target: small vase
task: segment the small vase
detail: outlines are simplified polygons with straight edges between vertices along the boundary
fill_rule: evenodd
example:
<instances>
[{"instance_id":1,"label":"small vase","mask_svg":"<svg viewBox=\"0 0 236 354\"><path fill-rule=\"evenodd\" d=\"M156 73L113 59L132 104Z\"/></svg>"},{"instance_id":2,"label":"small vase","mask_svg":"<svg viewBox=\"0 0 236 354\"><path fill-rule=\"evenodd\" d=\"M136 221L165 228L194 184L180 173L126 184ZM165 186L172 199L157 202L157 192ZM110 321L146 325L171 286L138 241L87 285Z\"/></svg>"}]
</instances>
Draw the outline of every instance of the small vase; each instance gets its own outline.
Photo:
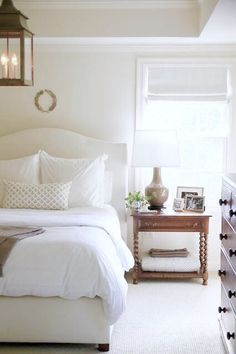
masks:
<instances>
[{"instance_id":1,"label":"small vase","mask_svg":"<svg viewBox=\"0 0 236 354\"><path fill-rule=\"evenodd\" d=\"M141 209L142 205L141 201L134 201L132 205L132 209L137 212L138 211Z\"/></svg>"}]
</instances>

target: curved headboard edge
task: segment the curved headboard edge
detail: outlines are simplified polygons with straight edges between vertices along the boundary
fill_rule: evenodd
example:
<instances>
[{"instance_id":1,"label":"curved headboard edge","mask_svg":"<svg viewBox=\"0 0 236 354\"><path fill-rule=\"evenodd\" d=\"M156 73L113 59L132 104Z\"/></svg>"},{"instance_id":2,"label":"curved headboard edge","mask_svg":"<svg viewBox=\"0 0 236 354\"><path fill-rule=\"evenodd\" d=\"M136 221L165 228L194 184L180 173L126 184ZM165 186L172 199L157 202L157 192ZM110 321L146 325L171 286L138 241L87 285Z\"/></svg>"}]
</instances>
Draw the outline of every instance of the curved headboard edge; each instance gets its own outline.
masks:
<instances>
[{"instance_id":1,"label":"curved headboard edge","mask_svg":"<svg viewBox=\"0 0 236 354\"><path fill-rule=\"evenodd\" d=\"M127 176L127 145L124 143L116 143L100 140L85 136L73 131L57 128L35 128L31 129L27 129L3 136L0 137L0 159L12 159L34 154L39 150L43 150L55 156L69 158L83 158L81 157L93 158L104 153L108 155L108 159L106 165L107 170L112 171L113 179L113 189L112 204L116 209L119 215L122 226L122 232L125 233L126 214L124 204L124 199L127 193L127 185L128 181ZM122 236L126 238L126 234Z\"/></svg>"}]
</instances>

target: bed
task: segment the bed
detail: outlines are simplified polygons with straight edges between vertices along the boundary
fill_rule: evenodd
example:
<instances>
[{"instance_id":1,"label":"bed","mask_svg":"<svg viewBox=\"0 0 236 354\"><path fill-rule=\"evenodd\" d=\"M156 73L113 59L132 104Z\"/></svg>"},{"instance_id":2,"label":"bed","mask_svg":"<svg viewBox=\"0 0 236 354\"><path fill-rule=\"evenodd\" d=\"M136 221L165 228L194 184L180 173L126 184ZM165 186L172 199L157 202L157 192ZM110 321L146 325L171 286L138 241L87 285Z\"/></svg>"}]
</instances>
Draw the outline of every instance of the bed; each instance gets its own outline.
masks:
<instances>
[{"instance_id":1,"label":"bed","mask_svg":"<svg viewBox=\"0 0 236 354\"><path fill-rule=\"evenodd\" d=\"M124 198L126 194L127 173L126 144L102 142L67 130L50 128L40 128L21 131L0 138L0 177L2 167L4 184L4 197L0 215L0 226L42 226L45 233L17 242L4 265L4 273L0 280L0 342L9 342L95 343L100 351L108 351L113 326L125 309L126 302L127 284L124 278L124 272L129 270L133 265L133 258L125 242L125 230L126 226L124 204ZM41 198L35 198L36 208L31 205L35 190L30 195L30 200L22 201L20 196L22 192L24 196L35 183L32 168L26 156L33 156L35 165L37 157L40 168L37 173L42 187L54 184L58 186L63 184L63 193L67 190L68 207L61 210L37 207ZM53 181L63 173L68 162L71 166L71 161L83 159L89 162L90 175L80 175L80 180L85 182L78 195L73 181ZM106 170L102 176L103 184L99 195L89 189L91 185L91 176L100 181L100 175L94 174L94 163L100 155L99 166L107 154L108 158L105 162ZM12 159L24 160L26 168L11 166L11 176L16 168L15 177L5 176L4 161ZM95 204L83 205L83 197L87 200L89 194ZM42 161L50 162L48 175L44 171ZM100 194L106 194L104 204L98 205ZM51 163L56 161L56 169L51 169ZM45 193L41 203L46 203ZM78 197L82 205L76 205ZM58 167L58 161L63 164Z\"/></svg>"}]
</instances>

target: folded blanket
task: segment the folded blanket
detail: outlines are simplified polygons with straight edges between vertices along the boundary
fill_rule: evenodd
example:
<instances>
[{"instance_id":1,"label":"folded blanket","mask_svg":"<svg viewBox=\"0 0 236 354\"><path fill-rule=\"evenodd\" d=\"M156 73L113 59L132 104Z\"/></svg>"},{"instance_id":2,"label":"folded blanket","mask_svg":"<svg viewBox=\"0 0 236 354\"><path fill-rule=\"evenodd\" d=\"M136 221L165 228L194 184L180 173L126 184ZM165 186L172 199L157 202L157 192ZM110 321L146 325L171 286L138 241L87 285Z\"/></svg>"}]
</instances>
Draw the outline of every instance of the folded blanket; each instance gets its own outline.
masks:
<instances>
[{"instance_id":1,"label":"folded blanket","mask_svg":"<svg viewBox=\"0 0 236 354\"><path fill-rule=\"evenodd\" d=\"M151 248L148 253L152 257L187 257L189 253L187 249L186 248L180 249L159 249Z\"/></svg>"},{"instance_id":2,"label":"folded blanket","mask_svg":"<svg viewBox=\"0 0 236 354\"><path fill-rule=\"evenodd\" d=\"M43 228L39 227L0 227L0 277L4 276L3 275L3 267L11 251L16 243L22 239L30 237L35 236L44 232L45 231Z\"/></svg>"},{"instance_id":3,"label":"folded blanket","mask_svg":"<svg viewBox=\"0 0 236 354\"><path fill-rule=\"evenodd\" d=\"M0 236L4 237L8 237L20 235L34 234L39 232L40 233L44 232L43 228L39 227L13 227L9 226L3 227L0 226Z\"/></svg>"}]
</instances>

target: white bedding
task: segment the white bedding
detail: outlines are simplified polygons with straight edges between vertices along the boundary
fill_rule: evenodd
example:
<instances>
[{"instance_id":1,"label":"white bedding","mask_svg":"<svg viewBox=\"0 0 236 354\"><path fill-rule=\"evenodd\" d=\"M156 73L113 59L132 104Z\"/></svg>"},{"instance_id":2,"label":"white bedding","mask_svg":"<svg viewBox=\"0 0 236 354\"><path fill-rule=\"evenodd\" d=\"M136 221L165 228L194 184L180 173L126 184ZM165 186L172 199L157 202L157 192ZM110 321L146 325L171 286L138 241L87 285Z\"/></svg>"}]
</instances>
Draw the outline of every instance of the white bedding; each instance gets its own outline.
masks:
<instances>
[{"instance_id":1,"label":"white bedding","mask_svg":"<svg viewBox=\"0 0 236 354\"><path fill-rule=\"evenodd\" d=\"M13 249L3 269L3 276L0 280L0 295L11 296L21 296L28 295L48 297L57 296L73 300L83 296L90 297L100 296L103 300L105 310L112 324L117 320L125 308L127 284L124 278L124 270L128 271L133 265L133 257L121 237L119 220L115 211L112 207L106 206L102 208L94 208L90 207L71 209L63 211L8 209L1 209L0 218L0 225L5 226L9 225L20 226L42 226L47 230L43 234L19 241Z\"/></svg>"}]
</instances>

